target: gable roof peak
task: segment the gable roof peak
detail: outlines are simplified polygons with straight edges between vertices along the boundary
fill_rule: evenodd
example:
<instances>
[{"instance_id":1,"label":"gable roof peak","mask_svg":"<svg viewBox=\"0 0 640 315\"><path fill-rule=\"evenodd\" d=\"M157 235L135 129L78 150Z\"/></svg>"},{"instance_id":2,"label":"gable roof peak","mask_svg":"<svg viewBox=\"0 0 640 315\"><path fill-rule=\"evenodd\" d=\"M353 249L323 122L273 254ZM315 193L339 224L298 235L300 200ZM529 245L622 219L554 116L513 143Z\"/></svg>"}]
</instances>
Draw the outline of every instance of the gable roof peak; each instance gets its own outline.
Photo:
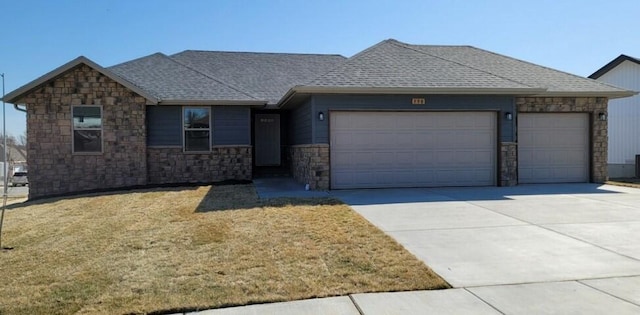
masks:
<instances>
[{"instance_id":1,"label":"gable roof peak","mask_svg":"<svg viewBox=\"0 0 640 315\"><path fill-rule=\"evenodd\" d=\"M81 65L85 65L97 71L120 84L124 86L148 100L150 102L156 102L158 101L157 97L138 87L131 82L120 76L108 69L103 67L86 57L81 55L34 80L5 95L4 100L9 103L15 104L20 101L23 96L39 86Z\"/></svg>"},{"instance_id":2,"label":"gable roof peak","mask_svg":"<svg viewBox=\"0 0 640 315\"><path fill-rule=\"evenodd\" d=\"M599 69L589 76L589 78L593 79L597 79L601 77L603 75L607 73L625 61L629 61L640 65L640 59L623 54L621 54L621 55L611 61Z\"/></svg>"}]
</instances>

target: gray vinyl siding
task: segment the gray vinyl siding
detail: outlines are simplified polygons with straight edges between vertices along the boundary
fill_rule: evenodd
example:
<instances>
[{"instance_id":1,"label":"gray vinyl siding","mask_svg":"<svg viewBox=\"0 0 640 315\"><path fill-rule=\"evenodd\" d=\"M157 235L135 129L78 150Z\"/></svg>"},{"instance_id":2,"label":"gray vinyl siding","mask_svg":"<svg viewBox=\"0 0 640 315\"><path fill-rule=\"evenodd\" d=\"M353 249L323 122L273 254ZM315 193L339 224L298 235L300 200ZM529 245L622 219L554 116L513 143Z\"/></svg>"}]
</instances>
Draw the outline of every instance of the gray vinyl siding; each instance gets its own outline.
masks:
<instances>
[{"instance_id":1,"label":"gray vinyl siding","mask_svg":"<svg viewBox=\"0 0 640 315\"><path fill-rule=\"evenodd\" d=\"M182 146L182 128L181 124L182 110L182 106L147 106L147 145L152 146Z\"/></svg>"},{"instance_id":2,"label":"gray vinyl siding","mask_svg":"<svg viewBox=\"0 0 640 315\"><path fill-rule=\"evenodd\" d=\"M290 143L295 145L298 144L310 144L312 139L312 117L311 113L312 103L311 97L304 103L295 109L291 113L290 120L290 129L289 133L290 137Z\"/></svg>"},{"instance_id":3,"label":"gray vinyl siding","mask_svg":"<svg viewBox=\"0 0 640 315\"><path fill-rule=\"evenodd\" d=\"M331 110L444 110L463 110L467 111L480 110L494 110L499 111L498 117L499 125L499 138L501 142L513 142L515 138L514 124L516 120L514 97L510 96L458 96L436 95L316 95L312 97L312 110L311 119L314 123L314 129L313 143L329 143L329 123ZM411 105L412 98L425 98L426 105ZM326 117L323 122L316 119L318 112L324 112ZM505 112L513 113L513 121L507 121L504 117Z\"/></svg>"},{"instance_id":4,"label":"gray vinyl siding","mask_svg":"<svg viewBox=\"0 0 640 315\"><path fill-rule=\"evenodd\" d=\"M250 145L250 111L249 107L226 106L211 106L212 123L211 130L213 145ZM147 106L147 145L152 146L182 146L183 137L182 132L182 112L183 106Z\"/></svg>"},{"instance_id":5,"label":"gray vinyl siding","mask_svg":"<svg viewBox=\"0 0 640 315\"><path fill-rule=\"evenodd\" d=\"M249 145L251 141L250 118L250 111L249 107L228 106L213 106L212 116L213 124L212 128L213 132L213 138L212 136L213 145Z\"/></svg>"}]
</instances>

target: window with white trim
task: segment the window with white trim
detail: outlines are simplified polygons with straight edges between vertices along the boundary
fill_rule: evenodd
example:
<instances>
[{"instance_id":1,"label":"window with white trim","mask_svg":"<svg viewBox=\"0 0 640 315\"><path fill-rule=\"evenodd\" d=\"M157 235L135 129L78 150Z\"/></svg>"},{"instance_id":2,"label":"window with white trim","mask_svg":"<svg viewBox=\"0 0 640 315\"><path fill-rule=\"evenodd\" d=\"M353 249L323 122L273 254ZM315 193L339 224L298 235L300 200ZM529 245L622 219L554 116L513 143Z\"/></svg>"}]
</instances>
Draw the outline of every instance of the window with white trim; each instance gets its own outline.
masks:
<instances>
[{"instance_id":1,"label":"window with white trim","mask_svg":"<svg viewBox=\"0 0 640 315\"><path fill-rule=\"evenodd\" d=\"M98 105L74 105L72 108L72 126L73 130L72 137L72 149L74 153L102 153L102 107Z\"/></svg>"},{"instance_id":2,"label":"window with white trim","mask_svg":"<svg viewBox=\"0 0 640 315\"><path fill-rule=\"evenodd\" d=\"M183 119L184 151L187 152L210 151L211 137L210 127L211 107L183 107Z\"/></svg>"}]
</instances>

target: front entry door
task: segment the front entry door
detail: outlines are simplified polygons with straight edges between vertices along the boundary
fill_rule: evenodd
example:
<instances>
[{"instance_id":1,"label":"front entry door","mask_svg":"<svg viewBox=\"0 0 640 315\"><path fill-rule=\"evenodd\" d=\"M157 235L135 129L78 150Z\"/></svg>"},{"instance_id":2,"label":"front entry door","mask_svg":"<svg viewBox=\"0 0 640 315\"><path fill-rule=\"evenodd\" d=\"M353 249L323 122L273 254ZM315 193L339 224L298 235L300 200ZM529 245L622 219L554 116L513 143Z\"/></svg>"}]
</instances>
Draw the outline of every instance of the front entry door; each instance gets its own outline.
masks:
<instances>
[{"instance_id":1,"label":"front entry door","mask_svg":"<svg viewBox=\"0 0 640 315\"><path fill-rule=\"evenodd\" d=\"M255 166L278 166L281 164L280 137L280 114L255 114Z\"/></svg>"}]
</instances>

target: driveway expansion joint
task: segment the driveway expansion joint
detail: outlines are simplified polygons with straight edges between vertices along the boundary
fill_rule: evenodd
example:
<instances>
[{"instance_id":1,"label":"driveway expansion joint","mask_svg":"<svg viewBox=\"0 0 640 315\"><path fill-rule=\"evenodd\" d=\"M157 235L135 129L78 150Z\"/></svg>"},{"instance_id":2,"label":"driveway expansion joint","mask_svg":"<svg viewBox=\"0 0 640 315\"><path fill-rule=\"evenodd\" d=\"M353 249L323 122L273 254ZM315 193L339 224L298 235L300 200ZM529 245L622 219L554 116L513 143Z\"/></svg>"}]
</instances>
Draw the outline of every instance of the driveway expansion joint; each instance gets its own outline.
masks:
<instances>
[{"instance_id":1,"label":"driveway expansion joint","mask_svg":"<svg viewBox=\"0 0 640 315\"><path fill-rule=\"evenodd\" d=\"M361 315L365 315L365 314L358 303L357 302L353 296L353 294L349 294L348 296L350 300L353 304L356 309L359 313Z\"/></svg>"},{"instance_id":2,"label":"driveway expansion joint","mask_svg":"<svg viewBox=\"0 0 640 315\"><path fill-rule=\"evenodd\" d=\"M595 290L612 297L620 300L640 307L640 303L634 303L634 302L615 295L603 290L596 287L583 282L585 280L593 280L591 279L584 279L575 281L591 289ZM615 278L619 278L621 277L617 277Z\"/></svg>"},{"instance_id":3,"label":"driveway expansion joint","mask_svg":"<svg viewBox=\"0 0 640 315\"><path fill-rule=\"evenodd\" d=\"M464 290L472 295L476 298L490 307L501 314L506 314L500 310L490 303L488 302L484 299L473 292L467 289L468 288L463 288Z\"/></svg>"}]
</instances>

